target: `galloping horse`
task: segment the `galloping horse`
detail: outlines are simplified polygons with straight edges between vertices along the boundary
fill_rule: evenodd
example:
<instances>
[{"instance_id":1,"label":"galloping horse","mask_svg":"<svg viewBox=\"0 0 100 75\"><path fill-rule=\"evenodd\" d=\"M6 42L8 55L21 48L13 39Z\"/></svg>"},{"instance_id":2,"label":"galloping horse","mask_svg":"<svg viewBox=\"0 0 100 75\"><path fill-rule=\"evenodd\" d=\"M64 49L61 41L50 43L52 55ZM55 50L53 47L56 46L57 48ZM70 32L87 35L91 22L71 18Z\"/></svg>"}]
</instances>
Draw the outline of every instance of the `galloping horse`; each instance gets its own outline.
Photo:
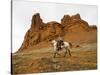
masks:
<instances>
[{"instance_id":1,"label":"galloping horse","mask_svg":"<svg viewBox=\"0 0 100 75\"><path fill-rule=\"evenodd\" d=\"M69 55L71 56L70 48L71 49L72 48L72 44L68 42L62 42L65 44L61 45L61 51L63 49L65 49L65 53L64 58L66 55L68 50ZM59 50L60 51L59 49L58 51L57 45L57 41L56 40L52 40L51 43L53 45L54 51L54 58L56 57L56 53L57 55Z\"/></svg>"}]
</instances>

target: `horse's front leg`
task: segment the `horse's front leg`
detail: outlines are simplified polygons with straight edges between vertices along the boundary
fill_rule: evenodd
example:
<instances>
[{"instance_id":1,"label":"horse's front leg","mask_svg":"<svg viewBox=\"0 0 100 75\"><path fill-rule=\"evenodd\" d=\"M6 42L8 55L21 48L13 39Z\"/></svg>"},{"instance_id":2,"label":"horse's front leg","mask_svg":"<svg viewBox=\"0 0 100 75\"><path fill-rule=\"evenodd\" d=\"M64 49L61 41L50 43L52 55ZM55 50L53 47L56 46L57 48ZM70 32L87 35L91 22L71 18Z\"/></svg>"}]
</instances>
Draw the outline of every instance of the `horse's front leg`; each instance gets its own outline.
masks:
<instances>
[{"instance_id":1,"label":"horse's front leg","mask_svg":"<svg viewBox=\"0 0 100 75\"><path fill-rule=\"evenodd\" d=\"M53 57L55 58L56 54L55 52Z\"/></svg>"},{"instance_id":2,"label":"horse's front leg","mask_svg":"<svg viewBox=\"0 0 100 75\"><path fill-rule=\"evenodd\" d=\"M54 57L53 55L54 59L56 57L57 51L54 51Z\"/></svg>"}]
</instances>

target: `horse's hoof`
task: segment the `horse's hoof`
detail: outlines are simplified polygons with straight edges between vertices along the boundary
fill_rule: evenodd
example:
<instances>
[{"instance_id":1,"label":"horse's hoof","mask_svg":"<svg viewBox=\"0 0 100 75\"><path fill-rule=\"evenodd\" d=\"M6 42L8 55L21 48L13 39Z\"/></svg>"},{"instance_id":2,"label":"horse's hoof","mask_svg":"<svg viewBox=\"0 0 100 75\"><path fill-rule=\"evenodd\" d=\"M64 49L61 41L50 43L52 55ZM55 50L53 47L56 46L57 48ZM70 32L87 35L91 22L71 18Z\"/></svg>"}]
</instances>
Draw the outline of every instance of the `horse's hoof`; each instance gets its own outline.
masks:
<instances>
[{"instance_id":1,"label":"horse's hoof","mask_svg":"<svg viewBox=\"0 0 100 75\"><path fill-rule=\"evenodd\" d=\"M55 57L56 56L52 57L55 58Z\"/></svg>"},{"instance_id":2,"label":"horse's hoof","mask_svg":"<svg viewBox=\"0 0 100 75\"><path fill-rule=\"evenodd\" d=\"M66 57L65 55L64 57Z\"/></svg>"}]
</instances>

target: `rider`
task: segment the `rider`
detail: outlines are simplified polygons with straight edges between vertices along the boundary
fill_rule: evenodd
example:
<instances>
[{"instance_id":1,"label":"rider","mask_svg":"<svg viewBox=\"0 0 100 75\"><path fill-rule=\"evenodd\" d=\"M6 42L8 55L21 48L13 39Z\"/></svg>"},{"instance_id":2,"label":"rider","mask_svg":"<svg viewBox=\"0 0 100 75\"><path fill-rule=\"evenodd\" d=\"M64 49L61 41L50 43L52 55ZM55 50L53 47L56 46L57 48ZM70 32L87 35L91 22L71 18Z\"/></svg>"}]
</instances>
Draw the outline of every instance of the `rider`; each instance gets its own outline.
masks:
<instances>
[{"instance_id":1,"label":"rider","mask_svg":"<svg viewBox=\"0 0 100 75\"><path fill-rule=\"evenodd\" d=\"M57 46L58 50L60 50L62 45L64 45L63 40L63 38L59 36L57 39Z\"/></svg>"}]
</instances>

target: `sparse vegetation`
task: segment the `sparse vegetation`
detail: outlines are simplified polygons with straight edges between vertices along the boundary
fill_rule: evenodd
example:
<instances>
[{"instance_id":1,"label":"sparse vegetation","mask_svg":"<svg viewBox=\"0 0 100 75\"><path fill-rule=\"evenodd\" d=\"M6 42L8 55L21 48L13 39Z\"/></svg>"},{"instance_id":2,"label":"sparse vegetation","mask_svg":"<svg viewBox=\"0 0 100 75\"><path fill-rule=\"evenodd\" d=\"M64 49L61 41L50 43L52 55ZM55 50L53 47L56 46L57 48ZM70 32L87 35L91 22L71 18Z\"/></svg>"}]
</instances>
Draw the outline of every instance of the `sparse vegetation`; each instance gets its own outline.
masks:
<instances>
[{"instance_id":1,"label":"sparse vegetation","mask_svg":"<svg viewBox=\"0 0 100 75\"><path fill-rule=\"evenodd\" d=\"M89 70L96 69L97 67L97 58L96 43L89 43L85 44L80 44L80 47L74 47L71 51L72 55L71 58L68 54L66 57L63 57L63 50L60 54L62 55L60 57L59 55L55 58L53 58L53 51L51 47L47 48L43 48L35 50L34 49L27 52L21 52L13 54L12 63L12 70L13 74L34 73L49 72L67 71L83 70Z\"/></svg>"}]
</instances>

